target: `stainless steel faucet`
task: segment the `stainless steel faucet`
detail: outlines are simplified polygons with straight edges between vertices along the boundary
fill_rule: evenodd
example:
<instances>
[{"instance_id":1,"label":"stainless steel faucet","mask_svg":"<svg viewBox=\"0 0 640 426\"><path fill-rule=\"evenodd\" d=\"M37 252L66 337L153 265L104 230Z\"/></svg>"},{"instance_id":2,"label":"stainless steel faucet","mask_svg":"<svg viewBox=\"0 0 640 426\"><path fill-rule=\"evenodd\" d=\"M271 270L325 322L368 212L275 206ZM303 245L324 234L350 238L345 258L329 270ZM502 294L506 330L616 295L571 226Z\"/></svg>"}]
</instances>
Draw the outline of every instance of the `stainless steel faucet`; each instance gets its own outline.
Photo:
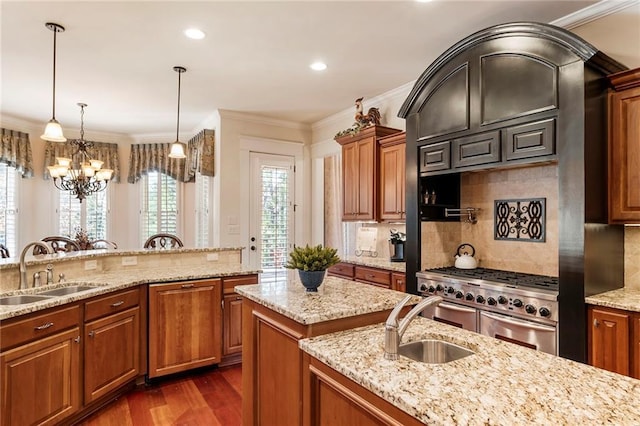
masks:
<instances>
[{"instance_id":1,"label":"stainless steel faucet","mask_svg":"<svg viewBox=\"0 0 640 426\"><path fill-rule=\"evenodd\" d=\"M440 303L443 299L441 296L432 296L425 298L415 305L399 323L398 318L402 309L411 299L413 295L408 295L396 305L390 314L385 324L384 358L388 360L397 360L399 356L398 351L401 339L404 333L413 319L421 312L429 306Z\"/></svg>"},{"instance_id":2,"label":"stainless steel faucet","mask_svg":"<svg viewBox=\"0 0 640 426\"><path fill-rule=\"evenodd\" d=\"M19 289L24 289L28 288L27 278L27 274L25 262L25 258L26 254L31 247L38 246L45 250L47 254L51 254L48 246L42 242L38 241L34 241L36 242L31 242L26 245L23 249L21 253L19 263L20 261L19 271L20 269L20 280Z\"/></svg>"}]
</instances>

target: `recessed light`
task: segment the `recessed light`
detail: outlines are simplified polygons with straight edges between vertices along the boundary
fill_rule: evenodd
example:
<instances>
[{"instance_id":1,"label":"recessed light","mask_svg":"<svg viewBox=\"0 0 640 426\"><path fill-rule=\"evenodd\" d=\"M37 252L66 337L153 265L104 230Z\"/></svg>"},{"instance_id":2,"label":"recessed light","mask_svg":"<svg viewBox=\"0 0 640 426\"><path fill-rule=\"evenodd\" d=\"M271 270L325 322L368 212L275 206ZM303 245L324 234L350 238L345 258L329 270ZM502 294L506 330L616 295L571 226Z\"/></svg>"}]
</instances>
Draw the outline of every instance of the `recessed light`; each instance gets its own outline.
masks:
<instances>
[{"instance_id":1,"label":"recessed light","mask_svg":"<svg viewBox=\"0 0 640 426\"><path fill-rule=\"evenodd\" d=\"M415 0L418 2L427 3L427 2L431 2L433 0Z\"/></svg>"},{"instance_id":2,"label":"recessed light","mask_svg":"<svg viewBox=\"0 0 640 426\"><path fill-rule=\"evenodd\" d=\"M205 33L201 30L196 28L189 28L184 31L184 34L189 38L199 40L204 38L205 37Z\"/></svg>"},{"instance_id":3,"label":"recessed light","mask_svg":"<svg viewBox=\"0 0 640 426\"><path fill-rule=\"evenodd\" d=\"M310 65L310 68L316 71L322 71L326 69L327 67L327 65L325 63L321 62L315 62Z\"/></svg>"}]
</instances>

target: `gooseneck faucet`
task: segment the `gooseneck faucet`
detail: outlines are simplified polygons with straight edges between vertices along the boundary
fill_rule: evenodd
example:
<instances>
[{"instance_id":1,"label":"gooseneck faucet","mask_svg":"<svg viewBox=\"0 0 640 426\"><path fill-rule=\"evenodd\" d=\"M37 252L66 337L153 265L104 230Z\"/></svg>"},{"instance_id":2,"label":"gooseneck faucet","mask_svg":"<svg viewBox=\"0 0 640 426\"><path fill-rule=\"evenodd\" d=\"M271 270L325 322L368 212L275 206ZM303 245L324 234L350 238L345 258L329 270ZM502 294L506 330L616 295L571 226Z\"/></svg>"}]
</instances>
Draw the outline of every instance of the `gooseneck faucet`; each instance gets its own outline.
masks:
<instances>
[{"instance_id":1,"label":"gooseneck faucet","mask_svg":"<svg viewBox=\"0 0 640 426\"><path fill-rule=\"evenodd\" d=\"M38 241L34 241L36 242L31 242L26 245L23 249L21 253L19 263L20 261L19 271L20 269L20 282L19 289L24 289L28 288L25 258L27 252L31 247L38 246L44 250L47 254L51 254L48 246L42 242Z\"/></svg>"},{"instance_id":2,"label":"gooseneck faucet","mask_svg":"<svg viewBox=\"0 0 640 426\"><path fill-rule=\"evenodd\" d=\"M425 298L415 305L399 323L398 318L402 309L411 299L413 295L408 295L396 305L385 322L384 358L388 360L397 360L399 356L398 351L401 339L404 333L413 319L421 312L429 306L440 303L443 299L439 296L432 296Z\"/></svg>"}]
</instances>

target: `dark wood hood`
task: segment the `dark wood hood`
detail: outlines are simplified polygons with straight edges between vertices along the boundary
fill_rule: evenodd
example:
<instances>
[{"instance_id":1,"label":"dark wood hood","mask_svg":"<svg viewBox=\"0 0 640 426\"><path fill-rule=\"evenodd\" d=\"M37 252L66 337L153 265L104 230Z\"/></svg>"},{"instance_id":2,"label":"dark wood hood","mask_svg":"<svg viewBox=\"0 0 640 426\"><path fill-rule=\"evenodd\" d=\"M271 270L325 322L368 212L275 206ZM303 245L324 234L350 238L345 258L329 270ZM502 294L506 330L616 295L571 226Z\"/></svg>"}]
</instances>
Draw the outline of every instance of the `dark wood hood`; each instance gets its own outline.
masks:
<instances>
[{"instance_id":1,"label":"dark wood hood","mask_svg":"<svg viewBox=\"0 0 640 426\"><path fill-rule=\"evenodd\" d=\"M558 163L559 208L559 354L564 357L585 362L587 345L585 296L621 287L624 281L624 229L620 226L607 224L607 75L627 69L574 34L547 24L523 22L498 25L475 33L457 43L445 52L423 72L399 112L399 117L406 119L406 274L408 292L416 292L416 274L420 269L421 238L419 177L444 176L466 171L552 161ZM431 169L425 163L426 153L437 153L439 159L450 158L450 162Z\"/></svg>"}]
</instances>

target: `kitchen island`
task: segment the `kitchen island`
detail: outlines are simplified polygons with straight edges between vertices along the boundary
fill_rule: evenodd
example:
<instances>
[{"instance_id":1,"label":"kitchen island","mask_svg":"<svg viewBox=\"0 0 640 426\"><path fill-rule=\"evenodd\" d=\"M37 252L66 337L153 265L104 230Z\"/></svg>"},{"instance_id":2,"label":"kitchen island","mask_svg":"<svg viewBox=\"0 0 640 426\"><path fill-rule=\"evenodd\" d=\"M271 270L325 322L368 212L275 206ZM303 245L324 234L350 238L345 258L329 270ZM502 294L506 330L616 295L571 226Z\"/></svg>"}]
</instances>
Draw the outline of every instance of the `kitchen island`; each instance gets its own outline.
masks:
<instances>
[{"instance_id":1,"label":"kitchen island","mask_svg":"<svg viewBox=\"0 0 640 426\"><path fill-rule=\"evenodd\" d=\"M384 327L379 324L326 335L300 341L300 348L308 354L305 360L309 375L305 388L305 425L326 424L337 426L361 418L379 421L384 418L387 423L455 425L476 424L604 424L629 425L640 423L640 381L572 361L491 338L419 317L410 325L402 339L403 343L426 339L444 340L472 350L472 355L445 364L426 364L403 357L395 361L383 359Z\"/></svg>"},{"instance_id":2,"label":"kitchen island","mask_svg":"<svg viewBox=\"0 0 640 426\"><path fill-rule=\"evenodd\" d=\"M402 293L373 286L364 286L356 282L334 277L326 277L316 293L306 292L293 270L280 282L236 287L236 292L244 297L242 310L243 368L243 425L298 425L302 423L302 393L303 373L302 364L303 354L298 345L301 339L372 324L383 322L397 303L406 295ZM416 304L421 298L415 297L410 303Z\"/></svg>"}]
</instances>

